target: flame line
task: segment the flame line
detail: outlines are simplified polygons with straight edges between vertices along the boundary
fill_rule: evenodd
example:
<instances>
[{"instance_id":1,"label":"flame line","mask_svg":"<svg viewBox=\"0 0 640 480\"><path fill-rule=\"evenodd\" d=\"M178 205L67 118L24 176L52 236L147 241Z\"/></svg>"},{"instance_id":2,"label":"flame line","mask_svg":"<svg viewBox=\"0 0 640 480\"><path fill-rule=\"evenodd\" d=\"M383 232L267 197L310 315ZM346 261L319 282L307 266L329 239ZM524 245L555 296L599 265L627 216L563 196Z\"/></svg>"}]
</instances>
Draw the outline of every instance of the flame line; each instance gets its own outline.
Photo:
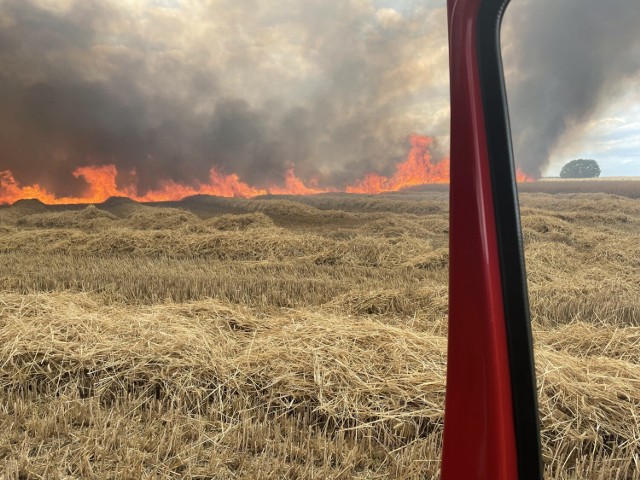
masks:
<instances>
[{"instance_id":1,"label":"flame line","mask_svg":"<svg viewBox=\"0 0 640 480\"><path fill-rule=\"evenodd\" d=\"M411 148L405 161L397 164L395 172L388 177L375 173L370 173L361 179L341 190L334 187L318 187L313 181L307 185L296 175L293 167L288 169L285 175L283 186L274 185L264 188L254 187L242 181L236 173L222 174L214 168L210 169L208 182L195 185L184 185L171 180L163 181L159 188L140 195L135 181L136 171L131 172L131 177L135 179L123 187L117 184L118 171L114 165L88 166L76 168L72 173L74 177L83 179L88 185L82 197L60 197L37 184L22 187L16 180L10 170L0 171L0 204L11 204L22 199L37 199L47 204L65 204L100 203L113 196L126 196L140 202L169 201L178 200L192 195L203 194L227 197L241 197L248 198L269 194L283 194L304 195L343 191L349 193L372 194L397 191L413 186L429 184L449 184L449 158L433 163L430 151L433 141L430 137L411 133L408 138ZM528 182L534 180L518 170L517 175L517 182Z\"/></svg>"}]
</instances>

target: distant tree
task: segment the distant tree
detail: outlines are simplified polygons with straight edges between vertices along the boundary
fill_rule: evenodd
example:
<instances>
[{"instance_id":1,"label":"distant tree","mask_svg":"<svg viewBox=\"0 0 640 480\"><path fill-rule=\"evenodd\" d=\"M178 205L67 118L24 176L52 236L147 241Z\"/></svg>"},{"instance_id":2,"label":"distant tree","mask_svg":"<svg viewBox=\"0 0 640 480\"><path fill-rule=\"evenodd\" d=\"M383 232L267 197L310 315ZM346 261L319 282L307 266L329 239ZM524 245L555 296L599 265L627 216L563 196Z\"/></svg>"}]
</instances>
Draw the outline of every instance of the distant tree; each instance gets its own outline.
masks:
<instances>
[{"instance_id":1,"label":"distant tree","mask_svg":"<svg viewBox=\"0 0 640 480\"><path fill-rule=\"evenodd\" d=\"M600 167L595 160L587 159L577 159L569 162L564 165L561 170L560 175L561 178L592 178L599 177L601 173Z\"/></svg>"}]
</instances>

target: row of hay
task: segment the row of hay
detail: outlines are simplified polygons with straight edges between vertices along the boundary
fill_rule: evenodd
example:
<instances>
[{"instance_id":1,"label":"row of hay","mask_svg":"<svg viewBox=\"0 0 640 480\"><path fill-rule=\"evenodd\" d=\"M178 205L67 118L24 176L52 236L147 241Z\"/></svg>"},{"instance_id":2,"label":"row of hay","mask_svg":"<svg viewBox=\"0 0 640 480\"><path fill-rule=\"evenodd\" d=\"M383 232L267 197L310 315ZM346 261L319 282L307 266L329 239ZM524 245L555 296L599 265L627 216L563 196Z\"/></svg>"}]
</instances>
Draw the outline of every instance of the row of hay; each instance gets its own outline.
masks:
<instances>
[{"instance_id":1,"label":"row of hay","mask_svg":"<svg viewBox=\"0 0 640 480\"><path fill-rule=\"evenodd\" d=\"M156 207L135 204L125 214L115 215L106 210L90 205L80 210L49 211L24 215L6 216L5 226L13 224L23 228L46 228L94 230L105 230L116 227L123 227L142 230L162 230L167 229L174 230L187 225L199 226L202 231L213 230L244 230L255 227L268 228L273 226L273 222L264 214L259 212L241 215L221 215L203 221L191 212L179 209Z\"/></svg>"},{"instance_id":2,"label":"row of hay","mask_svg":"<svg viewBox=\"0 0 640 480\"><path fill-rule=\"evenodd\" d=\"M303 306L317 306L332 302L341 296L367 295L370 290L395 289L404 293L423 285L432 276L437 282L439 291L442 281L437 278L447 273L420 269L386 269L348 265L335 265L312 262L236 262L212 261L201 258L188 259L117 256L94 258L88 256L46 255L32 256L16 254L9 256L0 254L0 289L26 293L44 291L89 291L100 292L113 301L131 304L162 302L168 300L179 302L213 297L221 301L265 308ZM402 300L405 310L383 309L390 314L413 316L421 305Z\"/></svg>"},{"instance_id":3,"label":"row of hay","mask_svg":"<svg viewBox=\"0 0 640 480\"><path fill-rule=\"evenodd\" d=\"M62 254L85 256L109 256L125 254L142 257L191 258L203 257L231 261L309 260L319 263L334 263L393 267L409 262L428 251L430 247L429 240L407 236L383 238L368 235L364 232L348 240L340 240L309 232L294 233L278 228L269 226L265 228L257 228L249 235L240 230L206 230L186 227L175 230L142 230L118 227L93 231L73 229L23 229L9 230L0 240L0 252L33 255ZM226 219L217 218L219 222L229 223ZM241 224L244 219L239 219L235 224Z\"/></svg>"}]
</instances>

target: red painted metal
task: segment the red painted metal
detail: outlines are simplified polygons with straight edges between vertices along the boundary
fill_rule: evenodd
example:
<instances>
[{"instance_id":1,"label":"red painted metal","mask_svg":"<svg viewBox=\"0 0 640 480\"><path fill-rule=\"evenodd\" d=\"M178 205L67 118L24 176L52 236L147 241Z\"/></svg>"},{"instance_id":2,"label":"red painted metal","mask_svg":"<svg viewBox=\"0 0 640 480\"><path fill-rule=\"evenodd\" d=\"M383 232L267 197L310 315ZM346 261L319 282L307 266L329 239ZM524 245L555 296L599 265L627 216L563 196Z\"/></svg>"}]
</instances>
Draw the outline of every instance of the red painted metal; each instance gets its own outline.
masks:
<instances>
[{"instance_id":1,"label":"red painted metal","mask_svg":"<svg viewBox=\"0 0 640 480\"><path fill-rule=\"evenodd\" d=\"M451 92L451 167L449 340L442 480L510 480L518 478L518 470L512 406L511 387L500 270L483 108L479 81L476 36L478 11L481 0L448 0Z\"/></svg>"}]
</instances>

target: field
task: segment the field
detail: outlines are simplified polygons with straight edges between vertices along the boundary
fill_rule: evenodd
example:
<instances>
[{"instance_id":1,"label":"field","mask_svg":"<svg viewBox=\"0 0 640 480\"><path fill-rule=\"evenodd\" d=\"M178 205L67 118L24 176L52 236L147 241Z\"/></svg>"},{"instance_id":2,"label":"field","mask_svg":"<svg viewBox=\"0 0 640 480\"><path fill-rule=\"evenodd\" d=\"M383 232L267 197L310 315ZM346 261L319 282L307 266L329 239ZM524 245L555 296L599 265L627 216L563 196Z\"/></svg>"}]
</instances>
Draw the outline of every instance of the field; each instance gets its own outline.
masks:
<instances>
[{"instance_id":1,"label":"field","mask_svg":"<svg viewBox=\"0 0 640 480\"><path fill-rule=\"evenodd\" d=\"M22 201L0 212L0 479L140 479L163 478L226 479L407 479L438 478L442 428L446 358L448 202L445 190L373 196L333 195L245 200L198 197L170 204L144 205L117 198L96 206L48 207L36 201ZM600 193L558 193L522 193L521 202L535 342L546 476L555 479L639 479L640 466L640 199Z\"/></svg>"}]
</instances>

